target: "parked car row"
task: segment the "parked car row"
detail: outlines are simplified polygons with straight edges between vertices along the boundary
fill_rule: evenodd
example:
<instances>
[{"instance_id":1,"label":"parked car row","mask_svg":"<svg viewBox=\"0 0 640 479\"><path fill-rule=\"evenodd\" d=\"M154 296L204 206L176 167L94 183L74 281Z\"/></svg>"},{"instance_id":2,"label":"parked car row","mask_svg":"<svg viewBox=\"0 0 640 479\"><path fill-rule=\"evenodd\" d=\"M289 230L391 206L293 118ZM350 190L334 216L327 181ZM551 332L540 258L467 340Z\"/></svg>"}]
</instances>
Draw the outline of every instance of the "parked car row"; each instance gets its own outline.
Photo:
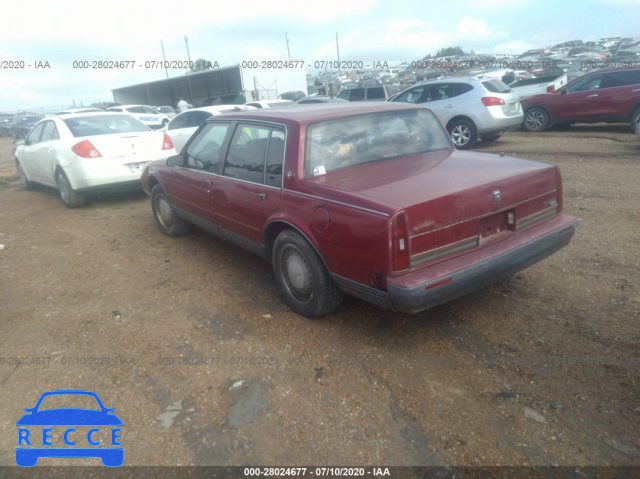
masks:
<instances>
[{"instance_id":1,"label":"parked car row","mask_svg":"<svg viewBox=\"0 0 640 479\"><path fill-rule=\"evenodd\" d=\"M445 82L431 81L413 87L389 102L367 103L331 102L306 106L285 100L261 108L229 105L187 110L168 122L165 131L151 129L128 112L67 113L40 120L23 140L16 140L15 164L25 190L37 183L57 189L64 204L71 209L83 205L89 194L103 190L141 188L151 197L151 211L161 232L171 236L185 235L196 225L271 261L277 285L286 303L297 313L310 318L323 317L338 308L345 293L390 309L414 314L470 292L539 261L569 243L578 221L562 213L561 179L557 167L514 158L456 150L455 140L468 133L484 138L511 126L505 122L523 118L519 102L500 80L468 78ZM443 111L459 112L476 102L485 108L469 118L473 123L459 121L450 129L451 120L435 117L441 100ZM485 120L494 124L490 129L475 128Z\"/></svg>"}]
</instances>

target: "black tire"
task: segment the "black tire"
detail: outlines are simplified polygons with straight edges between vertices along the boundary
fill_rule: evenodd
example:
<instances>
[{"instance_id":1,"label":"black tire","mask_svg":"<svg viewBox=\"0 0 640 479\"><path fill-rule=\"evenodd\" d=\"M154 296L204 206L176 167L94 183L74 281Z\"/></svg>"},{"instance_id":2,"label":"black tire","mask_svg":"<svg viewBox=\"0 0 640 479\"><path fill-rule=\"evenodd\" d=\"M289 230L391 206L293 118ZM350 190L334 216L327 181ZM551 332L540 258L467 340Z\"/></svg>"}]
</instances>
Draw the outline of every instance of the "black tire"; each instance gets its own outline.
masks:
<instances>
[{"instance_id":1,"label":"black tire","mask_svg":"<svg viewBox=\"0 0 640 479\"><path fill-rule=\"evenodd\" d=\"M496 134L484 136L482 137L482 141L487 142L492 142L497 140L502 136L502 132Z\"/></svg>"},{"instance_id":2,"label":"black tire","mask_svg":"<svg viewBox=\"0 0 640 479\"><path fill-rule=\"evenodd\" d=\"M30 191L34 189L35 188L35 184L29 180L25 172L24 171L22 166L18 160L16 158L15 162L19 178L22 185L25 190Z\"/></svg>"},{"instance_id":3,"label":"black tire","mask_svg":"<svg viewBox=\"0 0 640 479\"><path fill-rule=\"evenodd\" d=\"M462 150L470 149L475 143L477 139L477 129L472 121L463 119L455 120L449 124L448 130L451 138L456 148Z\"/></svg>"},{"instance_id":4,"label":"black tire","mask_svg":"<svg viewBox=\"0 0 640 479\"><path fill-rule=\"evenodd\" d=\"M321 258L308 241L295 231L285 230L279 234L274 242L272 256L273 267L277 285L287 304L297 313L311 319L321 318L335 311L341 304L344 294L332 280Z\"/></svg>"},{"instance_id":5,"label":"black tire","mask_svg":"<svg viewBox=\"0 0 640 479\"><path fill-rule=\"evenodd\" d=\"M630 119L630 123L632 131L635 133L637 127L640 122L640 108L637 108L631 115Z\"/></svg>"},{"instance_id":6,"label":"black tire","mask_svg":"<svg viewBox=\"0 0 640 479\"><path fill-rule=\"evenodd\" d=\"M151 202L153 214L156 222L161 232L166 235L173 237L183 236L191 232L193 228L192 224L181 218L176 214L169 200L161 186L158 184L152 188L151 195Z\"/></svg>"},{"instance_id":7,"label":"black tire","mask_svg":"<svg viewBox=\"0 0 640 479\"><path fill-rule=\"evenodd\" d=\"M543 108L537 107L533 107L533 108L526 110L522 125L523 129L528 132L540 132L545 130L549 127L550 123L550 117L548 112Z\"/></svg>"},{"instance_id":8,"label":"black tire","mask_svg":"<svg viewBox=\"0 0 640 479\"><path fill-rule=\"evenodd\" d=\"M62 201L67 208L74 208L86 205L86 195L74 191L65 173L59 167L55 173L55 178L60 197Z\"/></svg>"}]
</instances>

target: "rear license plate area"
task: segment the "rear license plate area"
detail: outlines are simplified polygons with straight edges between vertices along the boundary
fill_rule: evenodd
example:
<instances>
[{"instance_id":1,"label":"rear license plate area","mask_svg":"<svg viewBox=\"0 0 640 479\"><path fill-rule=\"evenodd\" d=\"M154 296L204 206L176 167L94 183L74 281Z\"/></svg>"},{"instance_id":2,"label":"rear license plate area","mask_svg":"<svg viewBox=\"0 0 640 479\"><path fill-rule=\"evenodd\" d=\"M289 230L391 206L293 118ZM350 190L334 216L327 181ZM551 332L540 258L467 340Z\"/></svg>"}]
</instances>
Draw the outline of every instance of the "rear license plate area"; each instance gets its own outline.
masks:
<instances>
[{"instance_id":1,"label":"rear license plate area","mask_svg":"<svg viewBox=\"0 0 640 479\"><path fill-rule=\"evenodd\" d=\"M515 210L508 210L479 219L479 235L480 243L500 238L515 231Z\"/></svg>"}]
</instances>

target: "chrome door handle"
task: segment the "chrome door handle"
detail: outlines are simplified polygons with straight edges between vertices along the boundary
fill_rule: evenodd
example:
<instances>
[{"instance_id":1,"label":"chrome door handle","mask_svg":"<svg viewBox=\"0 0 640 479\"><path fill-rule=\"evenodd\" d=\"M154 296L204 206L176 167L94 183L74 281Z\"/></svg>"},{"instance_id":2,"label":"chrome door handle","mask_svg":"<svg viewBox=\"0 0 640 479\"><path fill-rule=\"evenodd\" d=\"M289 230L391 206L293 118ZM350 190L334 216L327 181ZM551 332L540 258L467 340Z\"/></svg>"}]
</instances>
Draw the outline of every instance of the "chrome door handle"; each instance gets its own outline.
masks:
<instances>
[{"instance_id":1,"label":"chrome door handle","mask_svg":"<svg viewBox=\"0 0 640 479\"><path fill-rule=\"evenodd\" d=\"M596 97L599 95L597 94L591 94L593 95L588 95L587 98L591 98Z\"/></svg>"},{"instance_id":2,"label":"chrome door handle","mask_svg":"<svg viewBox=\"0 0 640 479\"><path fill-rule=\"evenodd\" d=\"M200 180L203 182L208 186L211 186L212 182L209 180Z\"/></svg>"},{"instance_id":3,"label":"chrome door handle","mask_svg":"<svg viewBox=\"0 0 640 479\"><path fill-rule=\"evenodd\" d=\"M256 196L262 200L266 199L266 194L262 193L252 192L250 193Z\"/></svg>"}]
</instances>

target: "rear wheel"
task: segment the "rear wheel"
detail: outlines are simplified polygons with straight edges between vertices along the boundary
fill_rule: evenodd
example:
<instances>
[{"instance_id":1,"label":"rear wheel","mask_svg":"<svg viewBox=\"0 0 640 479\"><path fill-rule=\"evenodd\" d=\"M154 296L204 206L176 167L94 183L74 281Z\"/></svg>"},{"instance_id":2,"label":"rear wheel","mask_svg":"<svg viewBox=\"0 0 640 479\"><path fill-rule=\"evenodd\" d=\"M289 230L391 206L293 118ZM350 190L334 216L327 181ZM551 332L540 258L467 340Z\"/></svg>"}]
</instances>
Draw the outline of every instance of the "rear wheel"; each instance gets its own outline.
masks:
<instances>
[{"instance_id":1,"label":"rear wheel","mask_svg":"<svg viewBox=\"0 0 640 479\"><path fill-rule=\"evenodd\" d=\"M331 278L321 258L305 238L291 230L285 230L278 235L273 246L272 262L276 280L278 287L286 302L295 312L308 318L321 318L336 310L342 302L343 294Z\"/></svg>"},{"instance_id":2,"label":"rear wheel","mask_svg":"<svg viewBox=\"0 0 640 479\"><path fill-rule=\"evenodd\" d=\"M550 123L550 118L549 113L544 109L539 107L535 107L530 109L525 112L525 117L523 123L523 130L530 132L539 132L544 130L548 128Z\"/></svg>"},{"instance_id":3,"label":"rear wheel","mask_svg":"<svg viewBox=\"0 0 640 479\"><path fill-rule=\"evenodd\" d=\"M86 204L86 195L74 191L65 173L60 168L56 170L55 178L60 197L67 208L74 208L82 206Z\"/></svg>"},{"instance_id":4,"label":"rear wheel","mask_svg":"<svg viewBox=\"0 0 640 479\"><path fill-rule=\"evenodd\" d=\"M477 131L475 125L470 120L461 119L455 120L449 125L449 133L454 144L457 149L463 150L471 148L477 139Z\"/></svg>"},{"instance_id":5,"label":"rear wheel","mask_svg":"<svg viewBox=\"0 0 640 479\"><path fill-rule=\"evenodd\" d=\"M151 195L151 201L153 214L160 231L166 235L174 237L182 236L188 234L193 228L192 224L181 218L175 213L169 200L161 186L158 184L152 188Z\"/></svg>"}]
</instances>

